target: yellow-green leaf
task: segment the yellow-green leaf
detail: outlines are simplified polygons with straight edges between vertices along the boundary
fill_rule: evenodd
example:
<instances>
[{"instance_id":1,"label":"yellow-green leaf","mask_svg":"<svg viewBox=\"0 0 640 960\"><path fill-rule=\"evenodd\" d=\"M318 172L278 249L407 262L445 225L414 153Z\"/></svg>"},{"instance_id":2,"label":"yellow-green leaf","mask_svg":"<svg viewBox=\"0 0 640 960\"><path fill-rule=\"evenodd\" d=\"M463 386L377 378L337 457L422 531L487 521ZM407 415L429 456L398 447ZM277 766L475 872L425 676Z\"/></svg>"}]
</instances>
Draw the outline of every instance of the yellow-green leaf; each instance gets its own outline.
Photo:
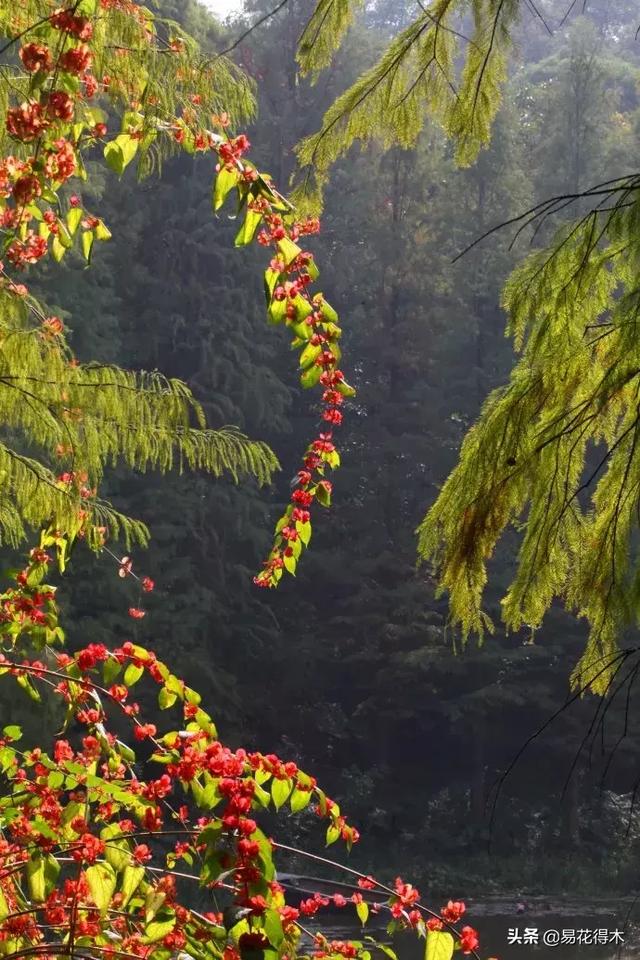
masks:
<instances>
[{"instance_id":1,"label":"yellow-green leaf","mask_svg":"<svg viewBox=\"0 0 640 960\"><path fill-rule=\"evenodd\" d=\"M288 798L291 791L292 784L289 778L280 779L274 778L271 787L271 793L275 807L278 809L285 803Z\"/></svg>"},{"instance_id":2,"label":"yellow-green leaf","mask_svg":"<svg viewBox=\"0 0 640 960\"><path fill-rule=\"evenodd\" d=\"M305 546L309 544L311 538L312 526L309 521L296 521L296 529L299 535L300 540Z\"/></svg>"},{"instance_id":3,"label":"yellow-green leaf","mask_svg":"<svg viewBox=\"0 0 640 960\"><path fill-rule=\"evenodd\" d=\"M164 710L173 706L177 700L177 694L167 689L164 685L160 690L158 696L158 702L160 709Z\"/></svg>"},{"instance_id":4,"label":"yellow-green leaf","mask_svg":"<svg viewBox=\"0 0 640 960\"><path fill-rule=\"evenodd\" d=\"M176 921L175 915L166 919L158 920L153 920L147 924L145 931L144 942L149 943L155 942L165 937L174 928Z\"/></svg>"},{"instance_id":5,"label":"yellow-green leaf","mask_svg":"<svg viewBox=\"0 0 640 960\"><path fill-rule=\"evenodd\" d=\"M287 237L286 237L278 241L278 249L287 267L301 252L301 248Z\"/></svg>"},{"instance_id":6,"label":"yellow-green leaf","mask_svg":"<svg viewBox=\"0 0 640 960\"><path fill-rule=\"evenodd\" d=\"M364 901L357 903L356 908L357 915L361 922L363 926L365 925L369 915L369 909L368 904Z\"/></svg>"},{"instance_id":7,"label":"yellow-green leaf","mask_svg":"<svg viewBox=\"0 0 640 960\"><path fill-rule=\"evenodd\" d=\"M82 249L83 255L88 264L90 256L94 241L94 235L92 231L85 231L82 235Z\"/></svg>"},{"instance_id":8,"label":"yellow-green leaf","mask_svg":"<svg viewBox=\"0 0 640 960\"><path fill-rule=\"evenodd\" d=\"M51 253L53 258L56 262L60 262L64 256L66 249L60 241L58 236L54 236L51 247Z\"/></svg>"},{"instance_id":9,"label":"yellow-green leaf","mask_svg":"<svg viewBox=\"0 0 640 960\"><path fill-rule=\"evenodd\" d=\"M26 867L27 882L31 899L37 902L44 902L54 886L60 872L60 866L54 857L50 855L45 856L38 854L28 860Z\"/></svg>"},{"instance_id":10,"label":"yellow-green leaf","mask_svg":"<svg viewBox=\"0 0 640 960\"><path fill-rule=\"evenodd\" d=\"M143 667L132 662L130 662L125 670L123 679L124 683L127 687L133 686L140 678L144 671Z\"/></svg>"},{"instance_id":11,"label":"yellow-green leaf","mask_svg":"<svg viewBox=\"0 0 640 960\"><path fill-rule=\"evenodd\" d=\"M309 804L311 797L311 793L310 791L295 789L292 794L290 803L292 812L295 813L299 812L305 808Z\"/></svg>"},{"instance_id":12,"label":"yellow-green leaf","mask_svg":"<svg viewBox=\"0 0 640 960\"><path fill-rule=\"evenodd\" d=\"M92 898L102 915L106 913L116 888L116 884L117 880L115 870L107 863L97 863L86 869L86 877Z\"/></svg>"},{"instance_id":13,"label":"yellow-green leaf","mask_svg":"<svg viewBox=\"0 0 640 960\"><path fill-rule=\"evenodd\" d=\"M332 824L328 828L326 834L326 845L328 846L332 844L338 840L340 836L340 832L339 828Z\"/></svg>"},{"instance_id":14,"label":"yellow-green leaf","mask_svg":"<svg viewBox=\"0 0 640 960\"><path fill-rule=\"evenodd\" d=\"M254 238L256 231L262 220L262 215L249 207L247 210L244 222L235 239L235 246L238 247L249 244Z\"/></svg>"},{"instance_id":15,"label":"yellow-green leaf","mask_svg":"<svg viewBox=\"0 0 640 960\"><path fill-rule=\"evenodd\" d=\"M452 934L444 931L428 930L426 938L425 955L425 960L450 960L454 952L454 939Z\"/></svg>"},{"instance_id":16,"label":"yellow-green leaf","mask_svg":"<svg viewBox=\"0 0 640 960\"><path fill-rule=\"evenodd\" d=\"M299 361L299 366L302 368L307 368L314 364L322 351L322 347L319 345L314 345L310 343L307 343L300 356Z\"/></svg>"},{"instance_id":17,"label":"yellow-green leaf","mask_svg":"<svg viewBox=\"0 0 640 960\"><path fill-rule=\"evenodd\" d=\"M341 381L343 382L337 384L336 388L341 395L347 397L352 397L356 395L356 390L345 381Z\"/></svg>"},{"instance_id":18,"label":"yellow-green leaf","mask_svg":"<svg viewBox=\"0 0 640 960\"><path fill-rule=\"evenodd\" d=\"M105 241L111 239L112 235L111 232L101 219L94 229L94 234L96 239L100 241Z\"/></svg>"},{"instance_id":19,"label":"yellow-green leaf","mask_svg":"<svg viewBox=\"0 0 640 960\"><path fill-rule=\"evenodd\" d=\"M238 171L234 169L230 170L223 168L218 174L215 181L213 197L213 203L214 211L219 210L224 203L229 193L238 183L240 179Z\"/></svg>"},{"instance_id":20,"label":"yellow-green leaf","mask_svg":"<svg viewBox=\"0 0 640 960\"><path fill-rule=\"evenodd\" d=\"M151 922L166 899L166 894L162 891L158 891L150 886L145 899L145 921L147 924Z\"/></svg>"},{"instance_id":21,"label":"yellow-green leaf","mask_svg":"<svg viewBox=\"0 0 640 960\"><path fill-rule=\"evenodd\" d=\"M319 381L322 374L322 368L314 364L303 372L300 377L300 382L303 388L308 389L316 385Z\"/></svg>"},{"instance_id":22,"label":"yellow-green leaf","mask_svg":"<svg viewBox=\"0 0 640 960\"><path fill-rule=\"evenodd\" d=\"M112 169L120 176L126 167L134 158L138 150L139 141L128 134L121 134L107 144L104 149L104 156L108 166Z\"/></svg>"},{"instance_id":23,"label":"yellow-green leaf","mask_svg":"<svg viewBox=\"0 0 640 960\"><path fill-rule=\"evenodd\" d=\"M70 249L73 245L73 240L71 235L65 224L59 220L58 223L58 237L62 246L67 249Z\"/></svg>"},{"instance_id":24,"label":"yellow-green leaf","mask_svg":"<svg viewBox=\"0 0 640 960\"><path fill-rule=\"evenodd\" d=\"M142 866L127 865L123 871L121 892L123 897L122 906L126 905L139 886L144 876L145 871Z\"/></svg>"},{"instance_id":25,"label":"yellow-green leaf","mask_svg":"<svg viewBox=\"0 0 640 960\"><path fill-rule=\"evenodd\" d=\"M75 234L82 219L83 215L83 210L79 207L72 207L67 211L66 218L65 217L68 230L71 236Z\"/></svg>"}]
</instances>

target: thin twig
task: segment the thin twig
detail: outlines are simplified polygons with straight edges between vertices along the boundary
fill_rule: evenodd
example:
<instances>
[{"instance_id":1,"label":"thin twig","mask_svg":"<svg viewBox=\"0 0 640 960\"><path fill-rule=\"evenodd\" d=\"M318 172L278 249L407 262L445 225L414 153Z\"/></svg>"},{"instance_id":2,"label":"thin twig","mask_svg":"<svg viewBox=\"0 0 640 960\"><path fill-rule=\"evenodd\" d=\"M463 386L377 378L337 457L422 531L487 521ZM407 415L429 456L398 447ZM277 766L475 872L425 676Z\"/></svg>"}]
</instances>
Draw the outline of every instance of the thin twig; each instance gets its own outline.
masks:
<instances>
[{"instance_id":1,"label":"thin twig","mask_svg":"<svg viewBox=\"0 0 640 960\"><path fill-rule=\"evenodd\" d=\"M234 50L257 29L274 16L285 7L289 0L280 0L277 6L262 16L248 28L230 45L217 54L214 60L229 54Z\"/></svg>"}]
</instances>

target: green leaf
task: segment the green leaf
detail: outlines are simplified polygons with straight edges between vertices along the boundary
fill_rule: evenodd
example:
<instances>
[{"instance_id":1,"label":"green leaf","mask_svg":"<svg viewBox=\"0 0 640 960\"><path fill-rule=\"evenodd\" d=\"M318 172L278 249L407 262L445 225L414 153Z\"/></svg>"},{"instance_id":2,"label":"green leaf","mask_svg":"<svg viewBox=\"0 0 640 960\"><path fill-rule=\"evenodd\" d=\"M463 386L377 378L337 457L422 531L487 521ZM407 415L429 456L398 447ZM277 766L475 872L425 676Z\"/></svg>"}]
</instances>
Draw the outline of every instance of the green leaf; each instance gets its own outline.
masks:
<instances>
[{"instance_id":1,"label":"green leaf","mask_svg":"<svg viewBox=\"0 0 640 960\"><path fill-rule=\"evenodd\" d=\"M275 868L273 862L273 852L271 842L259 828L252 834L252 840L258 842L260 853L259 858L262 868L263 880L269 883L275 878Z\"/></svg>"},{"instance_id":2,"label":"green leaf","mask_svg":"<svg viewBox=\"0 0 640 960\"><path fill-rule=\"evenodd\" d=\"M319 504L326 507L330 506L331 502L331 494L323 484L319 483L316 488L316 499Z\"/></svg>"},{"instance_id":3,"label":"green leaf","mask_svg":"<svg viewBox=\"0 0 640 960\"><path fill-rule=\"evenodd\" d=\"M265 808L269 807L270 799L270 794L261 786L256 781L254 791L254 798Z\"/></svg>"},{"instance_id":4,"label":"green leaf","mask_svg":"<svg viewBox=\"0 0 640 960\"><path fill-rule=\"evenodd\" d=\"M175 926L176 920L175 915L162 919L155 919L151 921L146 925L145 930L144 942L148 943L152 943L164 938Z\"/></svg>"},{"instance_id":5,"label":"green leaf","mask_svg":"<svg viewBox=\"0 0 640 960\"><path fill-rule=\"evenodd\" d=\"M303 372L300 377L300 382L303 388L308 389L314 386L319 382L322 371L321 367L314 365Z\"/></svg>"},{"instance_id":6,"label":"green leaf","mask_svg":"<svg viewBox=\"0 0 640 960\"><path fill-rule=\"evenodd\" d=\"M9 914L10 910L6 899L1 889L0 892L0 921L5 919Z\"/></svg>"},{"instance_id":7,"label":"green leaf","mask_svg":"<svg viewBox=\"0 0 640 960\"><path fill-rule=\"evenodd\" d=\"M121 891L123 897L122 906L126 906L129 901L139 886L144 876L145 872L144 868L140 866L127 865L123 871Z\"/></svg>"},{"instance_id":8,"label":"green leaf","mask_svg":"<svg viewBox=\"0 0 640 960\"><path fill-rule=\"evenodd\" d=\"M107 143L104 149L104 156L108 166L117 174L121 176L125 168L134 158L138 150L139 141L128 134L120 134L114 140Z\"/></svg>"},{"instance_id":9,"label":"green leaf","mask_svg":"<svg viewBox=\"0 0 640 960\"><path fill-rule=\"evenodd\" d=\"M206 844L208 849L208 850L215 849L221 838L223 827L220 821L208 824L201 832L198 839L199 844Z\"/></svg>"},{"instance_id":10,"label":"green leaf","mask_svg":"<svg viewBox=\"0 0 640 960\"><path fill-rule=\"evenodd\" d=\"M221 798L217 788L217 780L212 780L205 786L198 804L201 809L210 810L219 802Z\"/></svg>"},{"instance_id":11,"label":"green leaf","mask_svg":"<svg viewBox=\"0 0 640 960\"><path fill-rule=\"evenodd\" d=\"M202 699L200 694L195 690L187 686L184 686L184 698L186 703L198 706Z\"/></svg>"},{"instance_id":12,"label":"green leaf","mask_svg":"<svg viewBox=\"0 0 640 960\"><path fill-rule=\"evenodd\" d=\"M83 159L81 153L76 153L76 176L82 180L87 181L88 177ZM44 197L44 190L43 195Z\"/></svg>"},{"instance_id":13,"label":"green leaf","mask_svg":"<svg viewBox=\"0 0 640 960\"><path fill-rule=\"evenodd\" d=\"M19 740L22 735L22 728L17 725L8 725L3 728L3 732L4 736L11 740Z\"/></svg>"},{"instance_id":14,"label":"green leaf","mask_svg":"<svg viewBox=\"0 0 640 960\"><path fill-rule=\"evenodd\" d=\"M9 747L3 747L0 751L0 769L4 774L16 764L16 751Z\"/></svg>"},{"instance_id":15,"label":"green leaf","mask_svg":"<svg viewBox=\"0 0 640 960\"><path fill-rule=\"evenodd\" d=\"M171 692L175 693L180 699L184 699L184 690L185 686L184 682L174 675L169 673L165 680L165 687Z\"/></svg>"},{"instance_id":16,"label":"green leaf","mask_svg":"<svg viewBox=\"0 0 640 960\"><path fill-rule=\"evenodd\" d=\"M110 657L104 661L103 668L103 678L105 686L111 686L114 681L121 671L121 665L114 657Z\"/></svg>"},{"instance_id":17,"label":"green leaf","mask_svg":"<svg viewBox=\"0 0 640 960\"><path fill-rule=\"evenodd\" d=\"M213 205L214 211L219 210L223 205L230 191L239 184L240 178L238 171L234 169L230 170L223 168L218 174L215 181L213 197Z\"/></svg>"},{"instance_id":18,"label":"green leaf","mask_svg":"<svg viewBox=\"0 0 640 960\"><path fill-rule=\"evenodd\" d=\"M296 521L296 529L299 535L300 540L305 546L309 544L312 532L312 526L310 521Z\"/></svg>"},{"instance_id":19,"label":"green leaf","mask_svg":"<svg viewBox=\"0 0 640 960\"><path fill-rule=\"evenodd\" d=\"M62 221L58 221L58 237L62 246L66 249L70 249L73 245L73 240L71 235L66 226Z\"/></svg>"},{"instance_id":20,"label":"green leaf","mask_svg":"<svg viewBox=\"0 0 640 960\"><path fill-rule=\"evenodd\" d=\"M66 218L66 222L70 235L74 236L83 217L83 210L79 207L72 207L67 211Z\"/></svg>"},{"instance_id":21,"label":"green leaf","mask_svg":"<svg viewBox=\"0 0 640 960\"><path fill-rule=\"evenodd\" d=\"M324 321L332 323L337 324L339 320L338 314L335 310L327 301L322 301L321 311Z\"/></svg>"},{"instance_id":22,"label":"green leaf","mask_svg":"<svg viewBox=\"0 0 640 960\"><path fill-rule=\"evenodd\" d=\"M425 960L450 960L454 952L454 939L451 933L442 931L428 930L426 938L425 955Z\"/></svg>"},{"instance_id":23,"label":"green leaf","mask_svg":"<svg viewBox=\"0 0 640 960\"><path fill-rule=\"evenodd\" d=\"M158 703L161 710L167 709L173 706L177 700L177 694L170 691L165 686L160 689L158 696Z\"/></svg>"},{"instance_id":24,"label":"green leaf","mask_svg":"<svg viewBox=\"0 0 640 960\"><path fill-rule=\"evenodd\" d=\"M133 686L141 677L144 671L143 667L132 662L130 662L126 667L123 680L125 685L129 687Z\"/></svg>"},{"instance_id":25,"label":"green leaf","mask_svg":"<svg viewBox=\"0 0 640 960\"><path fill-rule=\"evenodd\" d=\"M54 236L52 241L51 250L51 254L54 260L59 263L65 255L66 249L64 245L59 240L58 236Z\"/></svg>"},{"instance_id":26,"label":"green leaf","mask_svg":"<svg viewBox=\"0 0 640 960\"><path fill-rule=\"evenodd\" d=\"M33 218L39 222L43 222L43 216L42 212L37 204L34 203L26 205L25 210Z\"/></svg>"},{"instance_id":27,"label":"green leaf","mask_svg":"<svg viewBox=\"0 0 640 960\"><path fill-rule=\"evenodd\" d=\"M83 15L81 16L91 17L96 14L98 6L98 0L80 0L76 8L77 15Z\"/></svg>"},{"instance_id":28,"label":"green leaf","mask_svg":"<svg viewBox=\"0 0 640 960\"><path fill-rule=\"evenodd\" d=\"M278 809L285 803L291 792L292 784L289 778L280 779L274 778L271 785L271 793L275 808Z\"/></svg>"},{"instance_id":29,"label":"green leaf","mask_svg":"<svg viewBox=\"0 0 640 960\"><path fill-rule=\"evenodd\" d=\"M287 237L286 237L278 241L278 249L287 267L301 252L301 248Z\"/></svg>"},{"instance_id":30,"label":"green leaf","mask_svg":"<svg viewBox=\"0 0 640 960\"><path fill-rule=\"evenodd\" d=\"M337 391L343 396L348 397L352 397L356 395L356 390L352 387L344 380L336 385Z\"/></svg>"},{"instance_id":31,"label":"green leaf","mask_svg":"<svg viewBox=\"0 0 640 960\"><path fill-rule=\"evenodd\" d=\"M290 574L295 576L295 572L297 565L297 561L294 555L283 555L283 561L284 567Z\"/></svg>"},{"instance_id":32,"label":"green leaf","mask_svg":"<svg viewBox=\"0 0 640 960\"><path fill-rule=\"evenodd\" d=\"M322 351L322 347L319 345L313 345L309 342L302 352L299 359L299 366L302 368L307 368L314 364L315 361Z\"/></svg>"},{"instance_id":33,"label":"green leaf","mask_svg":"<svg viewBox=\"0 0 640 960\"><path fill-rule=\"evenodd\" d=\"M274 290L281 276L279 272L272 270L270 267L265 270L264 277L265 294L267 302L267 304L270 304Z\"/></svg>"},{"instance_id":34,"label":"green leaf","mask_svg":"<svg viewBox=\"0 0 640 960\"><path fill-rule=\"evenodd\" d=\"M94 241L94 234L92 230L83 232L81 241L82 245L82 253L88 264L90 261L90 256Z\"/></svg>"},{"instance_id":35,"label":"green leaf","mask_svg":"<svg viewBox=\"0 0 640 960\"><path fill-rule=\"evenodd\" d=\"M289 325L291 329L296 335L296 339L303 340L301 341L309 340L313 333L313 328L305 322L296 322ZM295 341L291 344L293 349ZM295 344L296 348L300 344Z\"/></svg>"},{"instance_id":36,"label":"green leaf","mask_svg":"<svg viewBox=\"0 0 640 960\"><path fill-rule=\"evenodd\" d=\"M303 321L313 312L313 308L309 302L300 294L298 294L293 301L293 303L296 309L296 324L299 324ZM312 328L305 324L312 334Z\"/></svg>"},{"instance_id":37,"label":"green leaf","mask_svg":"<svg viewBox=\"0 0 640 960\"><path fill-rule=\"evenodd\" d=\"M201 708L198 708L194 720L196 726L213 737L217 737L217 728L208 713Z\"/></svg>"},{"instance_id":38,"label":"green leaf","mask_svg":"<svg viewBox=\"0 0 640 960\"><path fill-rule=\"evenodd\" d=\"M243 918L239 921L234 923L229 929L229 934L236 944L238 944L239 940L242 935L250 932L250 928L246 918Z\"/></svg>"},{"instance_id":39,"label":"green leaf","mask_svg":"<svg viewBox=\"0 0 640 960\"><path fill-rule=\"evenodd\" d=\"M129 845L126 839L122 838L120 824L111 824L100 832L101 839L106 842L105 854L105 858L112 867L117 872L123 871L127 865L131 862L131 854Z\"/></svg>"},{"instance_id":40,"label":"green leaf","mask_svg":"<svg viewBox=\"0 0 640 960\"><path fill-rule=\"evenodd\" d=\"M59 770L55 770L48 774L47 780L47 784L50 788L55 789L61 787L65 780L65 775L63 771Z\"/></svg>"},{"instance_id":41,"label":"green leaf","mask_svg":"<svg viewBox=\"0 0 640 960\"><path fill-rule=\"evenodd\" d=\"M126 744L120 740L116 740L116 747L117 751L122 758L127 762L131 763L135 762L136 758L134 750Z\"/></svg>"},{"instance_id":42,"label":"green leaf","mask_svg":"<svg viewBox=\"0 0 640 960\"><path fill-rule=\"evenodd\" d=\"M41 697L39 692L26 675L16 676L16 681L21 688L27 693L30 698L36 702L41 702Z\"/></svg>"},{"instance_id":43,"label":"green leaf","mask_svg":"<svg viewBox=\"0 0 640 960\"><path fill-rule=\"evenodd\" d=\"M365 925L369 915L369 907L365 900L356 904L356 912L363 926Z\"/></svg>"},{"instance_id":44,"label":"green leaf","mask_svg":"<svg viewBox=\"0 0 640 960\"><path fill-rule=\"evenodd\" d=\"M123 173L125 166L124 156L120 146L115 139L106 144L103 153L108 166L119 175Z\"/></svg>"},{"instance_id":45,"label":"green leaf","mask_svg":"<svg viewBox=\"0 0 640 960\"><path fill-rule=\"evenodd\" d=\"M339 828L332 824L328 828L326 834L326 845L328 846L332 844L338 840L340 836L340 832Z\"/></svg>"},{"instance_id":46,"label":"green leaf","mask_svg":"<svg viewBox=\"0 0 640 960\"><path fill-rule=\"evenodd\" d=\"M292 812L295 813L299 812L305 808L309 804L311 797L311 792L295 789L292 794L290 803Z\"/></svg>"},{"instance_id":47,"label":"green leaf","mask_svg":"<svg viewBox=\"0 0 640 960\"><path fill-rule=\"evenodd\" d=\"M60 872L60 865L52 855L43 856L38 854L29 859L26 866L26 874L30 897L33 901L40 902L45 901L55 884Z\"/></svg>"},{"instance_id":48,"label":"green leaf","mask_svg":"<svg viewBox=\"0 0 640 960\"><path fill-rule=\"evenodd\" d=\"M271 324L278 324L283 322L286 318L287 300L277 300L273 299L270 304L268 310L268 319Z\"/></svg>"},{"instance_id":49,"label":"green leaf","mask_svg":"<svg viewBox=\"0 0 640 960\"><path fill-rule=\"evenodd\" d=\"M112 233L102 220L100 220L93 230L96 239L100 241L106 241L112 238Z\"/></svg>"},{"instance_id":50,"label":"green leaf","mask_svg":"<svg viewBox=\"0 0 640 960\"><path fill-rule=\"evenodd\" d=\"M239 247L251 243L262 220L262 215L249 207L246 214L244 222L235 239L234 246Z\"/></svg>"},{"instance_id":51,"label":"green leaf","mask_svg":"<svg viewBox=\"0 0 640 960\"><path fill-rule=\"evenodd\" d=\"M272 946L277 950L284 940L284 933L281 919L276 910L269 909L265 911L263 918L263 929Z\"/></svg>"},{"instance_id":52,"label":"green leaf","mask_svg":"<svg viewBox=\"0 0 640 960\"><path fill-rule=\"evenodd\" d=\"M145 899L145 923L148 924L152 921L162 906L166 899L166 895L163 891L159 891L152 887L150 887L147 892Z\"/></svg>"},{"instance_id":53,"label":"green leaf","mask_svg":"<svg viewBox=\"0 0 640 960\"><path fill-rule=\"evenodd\" d=\"M89 126L93 127L100 123L106 123L108 118L106 113L101 109L97 107L85 107L85 119Z\"/></svg>"},{"instance_id":54,"label":"green leaf","mask_svg":"<svg viewBox=\"0 0 640 960\"><path fill-rule=\"evenodd\" d=\"M115 872L111 865L107 863L96 863L87 869L85 873L91 894L93 900L102 915L105 915L110 903L116 888L117 877Z\"/></svg>"},{"instance_id":55,"label":"green leaf","mask_svg":"<svg viewBox=\"0 0 640 960\"><path fill-rule=\"evenodd\" d=\"M372 937L365 937L366 940L372 943L378 949L386 955L391 960L398 960L396 952L390 947L377 941Z\"/></svg>"},{"instance_id":56,"label":"green leaf","mask_svg":"<svg viewBox=\"0 0 640 960\"><path fill-rule=\"evenodd\" d=\"M222 862L223 852L210 848L208 848L200 874L200 879L203 884L207 884L215 882L219 877L223 871Z\"/></svg>"}]
</instances>

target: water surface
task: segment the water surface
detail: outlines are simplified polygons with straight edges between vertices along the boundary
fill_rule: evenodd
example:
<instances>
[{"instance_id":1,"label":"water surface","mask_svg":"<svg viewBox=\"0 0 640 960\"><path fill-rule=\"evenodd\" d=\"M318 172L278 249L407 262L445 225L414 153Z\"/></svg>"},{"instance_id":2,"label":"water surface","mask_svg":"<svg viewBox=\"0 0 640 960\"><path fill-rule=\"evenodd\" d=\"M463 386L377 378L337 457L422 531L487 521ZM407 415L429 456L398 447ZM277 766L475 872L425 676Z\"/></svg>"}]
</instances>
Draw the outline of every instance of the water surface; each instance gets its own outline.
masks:
<instances>
[{"instance_id":1,"label":"water surface","mask_svg":"<svg viewBox=\"0 0 640 960\"><path fill-rule=\"evenodd\" d=\"M477 929L481 938L481 958L497 957L501 960L543 960L627 960L640 960L640 938L639 933L640 905L630 900L564 900L560 902L529 902L527 910L519 915L516 905L502 899L493 901L467 901L466 921ZM393 944L400 960L424 960L424 943L411 934L403 934L396 937ZM324 928L330 927L330 935L338 939L359 938L361 934L355 924L346 924L336 917L336 925L331 927L326 917ZM378 930L368 923L369 932L384 941L384 924Z\"/></svg>"}]
</instances>

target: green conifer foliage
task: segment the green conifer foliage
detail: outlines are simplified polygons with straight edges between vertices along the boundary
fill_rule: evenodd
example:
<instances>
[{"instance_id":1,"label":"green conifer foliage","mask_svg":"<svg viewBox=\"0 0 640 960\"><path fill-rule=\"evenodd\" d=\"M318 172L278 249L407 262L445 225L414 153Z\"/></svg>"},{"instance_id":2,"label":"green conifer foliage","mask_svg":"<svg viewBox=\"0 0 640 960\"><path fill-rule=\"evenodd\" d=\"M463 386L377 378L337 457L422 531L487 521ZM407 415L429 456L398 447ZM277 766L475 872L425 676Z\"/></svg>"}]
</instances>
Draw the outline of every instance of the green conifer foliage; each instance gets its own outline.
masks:
<instances>
[{"instance_id":1,"label":"green conifer foliage","mask_svg":"<svg viewBox=\"0 0 640 960\"><path fill-rule=\"evenodd\" d=\"M374 139L386 146L397 144L406 147L414 145L428 112L438 120L456 145L457 160L462 166L474 162L481 147L488 143L492 124L499 108L513 37L521 6L520 0L437 0L420 6L419 15L393 38L376 63L361 75L326 111L319 131L303 140L298 148L299 161L306 174L297 195L317 206L330 167L355 143ZM348 24L359 4L342 0L321 0L316 6L301 39L298 56L303 73L317 72L327 65L331 50L339 47Z\"/></svg>"},{"instance_id":2,"label":"green conifer foliage","mask_svg":"<svg viewBox=\"0 0 640 960\"><path fill-rule=\"evenodd\" d=\"M441 587L450 592L452 616L466 634L491 626L480 604L487 578L486 565L507 525L517 524L523 531L516 575L502 604L505 623L514 630L526 624L538 626L555 597L560 597L592 626L587 650L574 675L575 681L605 691L623 630L637 624L640 595L640 574L634 538L640 504L638 382L640 359L638 344L638 230L640 223L637 177L630 177L601 190L607 202L561 232L552 248L531 255L512 275L505 288L502 303L509 316L508 330L521 354L507 387L494 391L463 445L459 462L419 530L419 554L439 565Z\"/></svg>"},{"instance_id":3,"label":"green conifer foliage","mask_svg":"<svg viewBox=\"0 0 640 960\"><path fill-rule=\"evenodd\" d=\"M81 531L91 546L99 549L106 533L145 543L146 526L123 515L95 493L107 466L121 463L136 470L203 470L217 476L251 474L262 484L269 481L278 463L264 442L251 442L235 428L208 429L203 408L183 382L156 373L132 373L109 363L79 363L67 343L62 319L41 303L19 273L49 250L54 261L80 259L75 240L88 264L96 241L110 240L111 234L103 220L90 214L64 181L75 175L77 184L88 179L86 163L108 130L106 107L122 114L122 131L102 151L108 167L119 174L135 158L140 176L150 172L162 157L184 146L190 153L200 148L184 131L198 106L211 117L227 108L234 111L236 121L250 117L254 105L251 84L243 72L224 57L204 61L197 44L174 22L119 2L102 3L100 17L92 0L56 12L40 0L26 0L17 11L13 3L0 3L0 36L4 36L0 106L6 119L0 132L2 216L2 253L9 263L0 267L0 542L16 545L32 527L51 526L72 538ZM72 124L68 134L45 146L42 136L55 120ZM63 50L69 22L80 39L91 39L91 45ZM56 56L39 40L57 42ZM42 95L46 113L36 98Z\"/></svg>"},{"instance_id":4,"label":"green conifer foliage","mask_svg":"<svg viewBox=\"0 0 640 960\"><path fill-rule=\"evenodd\" d=\"M203 469L216 475L228 470L236 479L240 473L250 473L267 483L277 462L264 443L251 442L235 429L207 430L201 406L182 382L165 378L158 373L134 373L106 364L77 364L54 326L39 321L41 307L29 298L18 297L7 288L0 290L0 404L4 434L0 443L0 470L3 476L0 527L2 539L14 545L26 535L26 527L36 527L50 523L66 531L76 527L79 501L101 480L105 466L121 461L137 470ZM113 534L146 541L145 527L123 517L105 501L91 499L94 524L108 526ZM83 474L81 486L73 481L71 472ZM65 475L53 469L61 462L66 468Z\"/></svg>"}]
</instances>

